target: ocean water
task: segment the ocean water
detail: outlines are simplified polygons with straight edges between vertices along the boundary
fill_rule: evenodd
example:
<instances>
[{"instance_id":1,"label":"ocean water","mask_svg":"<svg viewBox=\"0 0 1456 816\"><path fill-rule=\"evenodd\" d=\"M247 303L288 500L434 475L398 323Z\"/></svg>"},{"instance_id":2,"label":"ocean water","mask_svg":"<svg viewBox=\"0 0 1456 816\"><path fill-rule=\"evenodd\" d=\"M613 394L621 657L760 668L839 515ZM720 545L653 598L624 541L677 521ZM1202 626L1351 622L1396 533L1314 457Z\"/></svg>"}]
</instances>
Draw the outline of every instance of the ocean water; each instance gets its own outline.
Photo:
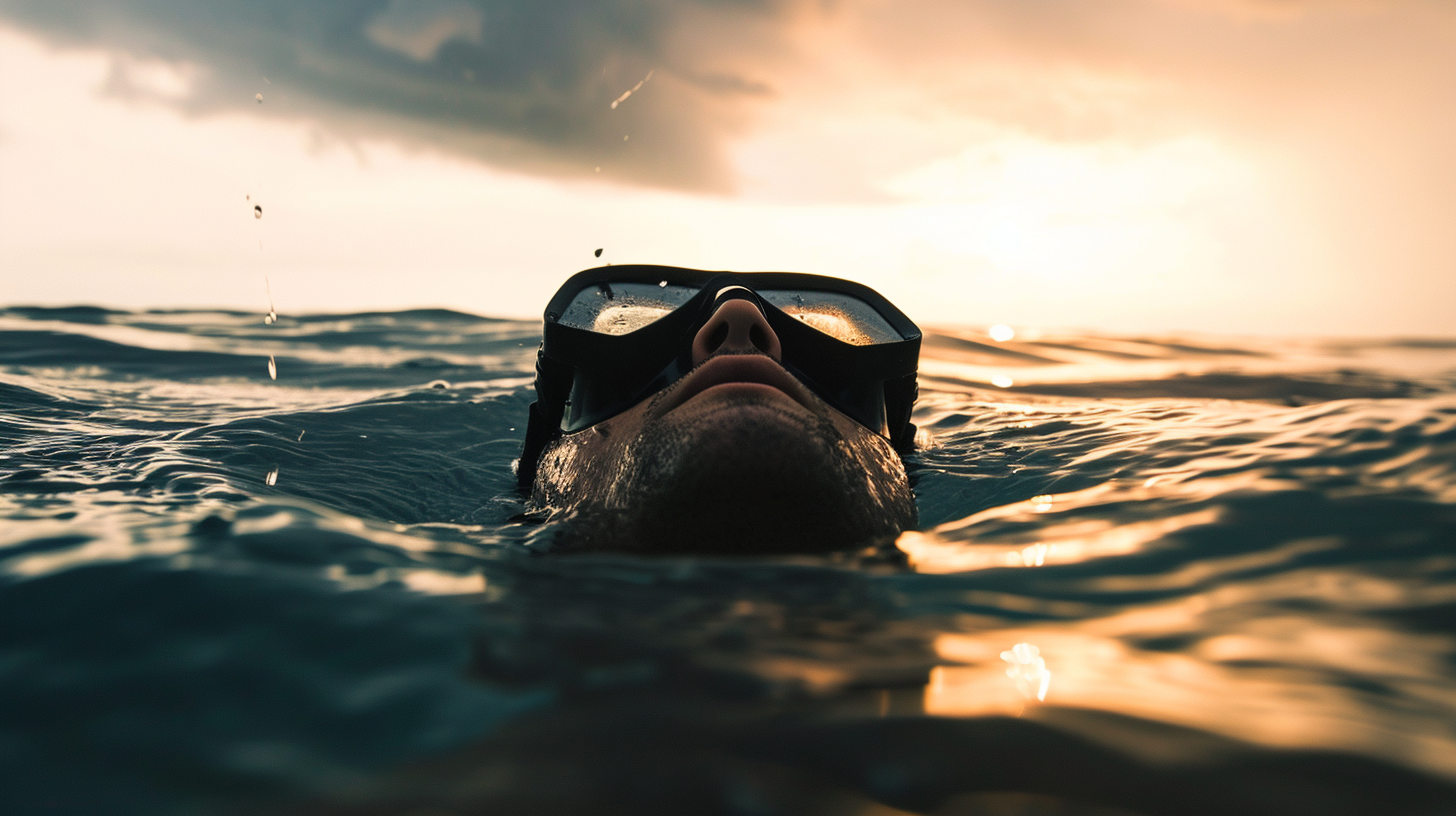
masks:
<instances>
[{"instance_id":1,"label":"ocean water","mask_svg":"<svg viewBox=\"0 0 1456 816\"><path fill-rule=\"evenodd\" d=\"M221 814L675 813L689 814L1456 814L1456 341L1287 340L1028 333L997 343L974 327L928 332L917 415L923 446L909 460L923 523L888 549L825 556L741 559L549 555L549 529L524 517L512 474L530 392L538 325L437 311L279 317L226 312L8 308L0 320L0 813Z\"/></svg>"}]
</instances>

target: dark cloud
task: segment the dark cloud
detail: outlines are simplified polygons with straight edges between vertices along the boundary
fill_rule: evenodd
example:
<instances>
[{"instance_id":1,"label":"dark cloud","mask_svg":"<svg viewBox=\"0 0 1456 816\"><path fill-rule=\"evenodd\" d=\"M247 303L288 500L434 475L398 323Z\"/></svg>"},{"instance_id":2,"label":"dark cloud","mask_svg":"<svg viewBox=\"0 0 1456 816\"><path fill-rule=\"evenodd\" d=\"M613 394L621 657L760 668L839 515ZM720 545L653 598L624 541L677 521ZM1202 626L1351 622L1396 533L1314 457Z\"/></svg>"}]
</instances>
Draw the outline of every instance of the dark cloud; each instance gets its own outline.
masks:
<instances>
[{"instance_id":1,"label":"dark cloud","mask_svg":"<svg viewBox=\"0 0 1456 816\"><path fill-rule=\"evenodd\" d=\"M718 36L739 30L768 35L782 4L771 0L730 0L687 2L616 0L400 0L301 2L278 0L242 3L202 0L85 0L63 4L39 0L0 0L0 17L59 45L104 48L127 57L189 63L200 69L190 95L174 103L196 114L236 111L310 121L344 138L381 137L469 156L499 166L555 175L600 174L641 184L700 190L727 190L733 182L721 150L726 137L743 126L742 101L769 92L761 80L697 62L686 28L710 22ZM652 81L614 110L610 103L652 71Z\"/></svg>"}]
</instances>

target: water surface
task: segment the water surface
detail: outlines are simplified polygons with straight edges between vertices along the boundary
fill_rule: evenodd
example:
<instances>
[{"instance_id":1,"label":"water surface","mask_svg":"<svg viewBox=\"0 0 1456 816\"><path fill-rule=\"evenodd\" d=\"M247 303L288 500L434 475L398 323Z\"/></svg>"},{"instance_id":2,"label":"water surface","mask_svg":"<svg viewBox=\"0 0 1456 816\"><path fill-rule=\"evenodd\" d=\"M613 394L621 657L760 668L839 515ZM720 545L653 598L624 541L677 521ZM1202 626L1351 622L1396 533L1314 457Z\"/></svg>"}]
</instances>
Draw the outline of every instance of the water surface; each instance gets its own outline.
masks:
<instances>
[{"instance_id":1,"label":"water surface","mask_svg":"<svg viewBox=\"0 0 1456 816\"><path fill-rule=\"evenodd\" d=\"M1456 812L1456 342L1026 334L998 343L976 328L945 328L927 336L917 420L924 444L909 458L923 523L894 550L779 559L565 557L542 554L543 528L524 519L511 468L524 429L538 326L437 310L264 319L254 314L9 308L0 315L0 807L7 813L645 813L1348 814Z\"/></svg>"}]
</instances>

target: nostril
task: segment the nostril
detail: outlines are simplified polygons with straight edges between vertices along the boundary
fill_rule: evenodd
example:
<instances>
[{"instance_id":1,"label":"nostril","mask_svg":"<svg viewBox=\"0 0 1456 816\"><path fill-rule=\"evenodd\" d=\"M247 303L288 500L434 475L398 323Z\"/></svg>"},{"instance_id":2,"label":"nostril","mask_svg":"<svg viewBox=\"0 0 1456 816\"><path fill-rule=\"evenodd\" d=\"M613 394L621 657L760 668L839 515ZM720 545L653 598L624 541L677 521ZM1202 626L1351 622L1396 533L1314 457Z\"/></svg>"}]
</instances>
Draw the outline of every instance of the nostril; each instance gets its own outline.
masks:
<instances>
[{"instance_id":1,"label":"nostril","mask_svg":"<svg viewBox=\"0 0 1456 816\"><path fill-rule=\"evenodd\" d=\"M722 304L702 327L693 340L692 349L694 365L700 364L711 356L722 353L761 353L776 360L781 360L781 351L777 337L759 309L753 302L745 299L734 299Z\"/></svg>"},{"instance_id":2,"label":"nostril","mask_svg":"<svg viewBox=\"0 0 1456 816\"><path fill-rule=\"evenodd\" d=\"M725 321L714 328L707 338L706 343L706 348L709 353L717 351L724 343L727 339L729 331L729 326Z\"/></svg>"},{"instance_id":3,"label":"nostril","mask_svg":"<svg viewBox=\"0 0 1456 816\"><path fill-rule=\"evenodd\" d=\"M751 328L749 334L749 339L753 346L762 351L768 352L770 348L770 343L766 333L760 325L755 324Z\"/></svg>"}]
</instances>

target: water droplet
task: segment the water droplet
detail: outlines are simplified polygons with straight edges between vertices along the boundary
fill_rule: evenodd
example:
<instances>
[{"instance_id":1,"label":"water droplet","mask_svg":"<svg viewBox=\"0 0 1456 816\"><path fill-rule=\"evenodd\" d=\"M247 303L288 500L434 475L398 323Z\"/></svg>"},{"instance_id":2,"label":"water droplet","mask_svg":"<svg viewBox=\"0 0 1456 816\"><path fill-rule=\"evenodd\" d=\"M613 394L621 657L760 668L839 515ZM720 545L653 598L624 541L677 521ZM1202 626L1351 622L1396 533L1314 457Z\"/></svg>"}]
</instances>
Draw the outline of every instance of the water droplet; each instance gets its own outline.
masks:
<instances>
[{"instance_id":1,"label":"water droplet","mask_svg":"<svg viewBox=\"0 0 1456 816\"><path fill-rule=\"evenodd\" d=\"M623 140L626 141L629 139L629 135L624 135Z\"/></svg>"},{"instance_id":2,"label":"water droplet","mask_svg":"<svg viewBox=\"0 0 1456 816\"><path fill-rule=\"evenodd\" d=\"M448 389L452 387L449 382L444 380L433 380L426 387L433 389Z\"/></svg>"},{"instance_id":3,"label":"water droplet","mask_svg":"<svg viewBox=\"0 0 1456 816\"><path fill-rule=\"evenodd\" d=\"M669 283L665 280L661 280L658 284L660 288L665 288L668 284Z\"/></svg>"},{"instance_id":4,"label":"water droplet","mask_svg":"<svg viewBox=\"0 0 1456 816\"><path fill-rule=\"evenodd\" d=\"M604 248L597 248L594 252L594 256L599 258L602 254Z\"/></svg>"},{"instance_id":5,"label":"water droplet","mask_svg":"<svg viewBox=\"0 0 1456 816\"><path fill-rule=\"evenodd\" d=\"M611 103L611 109L615 109L635 92L641 89L646 82L651 79L656 70L653 69L640 81L632 88L628 90Z\"/></svg>"},{"instance_id":6,"label":"water droplet","mask_svg":"<svg viewBox=\"0 0 1456 816\"><path fill-rule=\"evenodd\" d=\"M270 379L277 380L277 370L276 361L273 355L270 355L268 362L268 371Z\"/></svg>"},{"instance_id":7,"label":"water droplet","mask_svg":"<svg viewBox=\"0 0 1456 816\"><path fill-rule=\"evenodd\" d=\"M264 479L265 484L269 486L274 486L277 482L279 470L277 466L275 466L269 470Z\"/></svg>"},{"instance_id":8,"label":"water droplet","mask_svg":"<svg viewBox=\"0 0 1456 816\"><path fill-rule=\"evenodd\" d=\"M263 96L260 92L254 95L257 103L261 104L263 101Z\"/></svg>"},{"instance_id":9,"label":"water droplet","mask_svg":"<svg viewBox=\"0 0 1456 816\"><path fill-rule=\"evenodd\" d=\"M600 166L596 166L594 172L599 173L601 169L601 167Z\"/></svg>"},{"instance_id":10,"label":"water droplet","mask_svg":"<svg viewBox=\"0 0 1456 816\"><path fill-rule=\"evenodd\" d=\"M262 209L261 205L255 205L253 209L255 219L262 219Z\"/></svg>"},{"instance_id":11,"label":"water droplet","mask_svg":"<svg viewBox=\"0 0 1456 816\"><path fill-rule=\"evenodd\" d=\"M265 319L265 325L271 325L277 322L278 317L274 303L271 296L271 281L265 272L265 288L269 303L269 309Z\"/></svg>"}]
</instances>

